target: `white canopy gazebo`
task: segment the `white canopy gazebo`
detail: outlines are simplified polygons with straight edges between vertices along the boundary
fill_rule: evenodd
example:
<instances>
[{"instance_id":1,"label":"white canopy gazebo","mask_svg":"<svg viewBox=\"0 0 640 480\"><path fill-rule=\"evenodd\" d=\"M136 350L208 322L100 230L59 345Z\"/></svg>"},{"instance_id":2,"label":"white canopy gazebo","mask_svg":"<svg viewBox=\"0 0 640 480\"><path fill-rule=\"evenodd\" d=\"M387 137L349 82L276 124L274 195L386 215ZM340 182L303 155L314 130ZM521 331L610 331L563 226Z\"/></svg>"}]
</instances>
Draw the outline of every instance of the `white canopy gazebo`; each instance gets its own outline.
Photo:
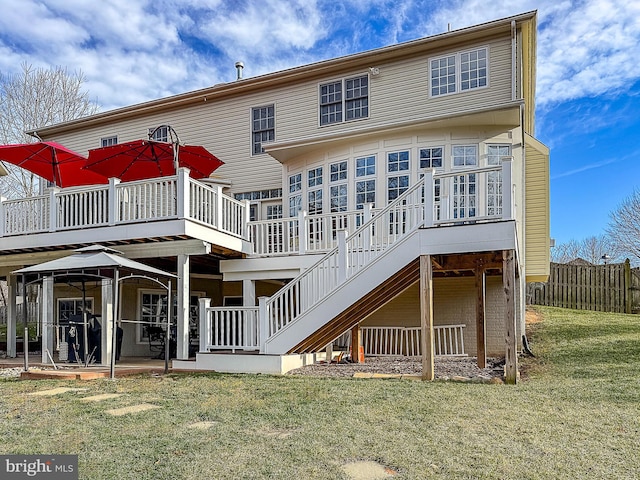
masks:
<instances>
[{"instance_id":1,"label":"white canopy gazebo","mask_svg":"<svg viewBox=\"0 0 640 480\"><path fill-rule=\"evenodd\" d=\"M54 302L53 287L58 279L67 282L71 279L83 283L83 293L86 280L100 281L102 290L102 333L101 337L103 358L110 358L111 376L114 376L116 348L116 333L119 308L118 287L124 280L136 278L154 282L167 290L168 300L167 305L171 305L170 297L171 291L171 279L176 277L172 274L124 257L121 252L101 245L94 245L76 250L74 254L54 260L14 271L12 275L22 275L23 290L26 290L26 285L41 282L43 287L42 310L43 325L42 332L42 363L49 363L49 353L53 344L53 330ZM170 307L167 311L165 353L165 369L168 368L170 321ZM28 369L27 356L25 352L25 369ZM83 319L86 333L86 314L83 314ZM26 315L24 321L26 330ZM166 283L159 278L165 279Z\"/></svg>"}]
</instances>

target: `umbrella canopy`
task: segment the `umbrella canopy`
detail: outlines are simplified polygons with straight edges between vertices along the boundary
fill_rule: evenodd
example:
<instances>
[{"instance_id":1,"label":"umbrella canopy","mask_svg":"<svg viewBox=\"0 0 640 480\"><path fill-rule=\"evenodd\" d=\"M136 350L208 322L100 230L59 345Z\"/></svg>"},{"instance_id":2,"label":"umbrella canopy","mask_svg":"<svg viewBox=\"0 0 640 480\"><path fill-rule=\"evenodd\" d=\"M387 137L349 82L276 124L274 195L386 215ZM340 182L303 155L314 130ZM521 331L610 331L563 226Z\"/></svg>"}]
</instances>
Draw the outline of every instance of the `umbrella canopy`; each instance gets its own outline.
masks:
<instances>
[{"instance_id":1,"label":"umbrella canopy","mask_svg":"<svg viewBox=\"0 0 640 480\"><path fill-rule=\"evenodd\" d=\"M137 140L129 142L91 150L85 168L91 171L96 172L107 177L116 177L123 181L130 181L174 175L176 171L174 152L174 144L170 143L151 140ZM177 151L177 163L179 167L185 167L190 169L190 177L198 179L207 177L216 169L224 163L202 146L179 145L175 147Z\"/></svg>"},{"instance_id":2,"label":"umbrella canopy","mask_svg":"<svg viewBox=\"0 0 640 480\"><path fill-rule=\"evenodd\" d=\"M55 142L45 141L32 143L4 145L0 146L0 160L16 165L54 183L57 187L64 187L108 184L108 178L95 172L83 169L87 159L79 154Z\"/></svg>"}]
</instances>

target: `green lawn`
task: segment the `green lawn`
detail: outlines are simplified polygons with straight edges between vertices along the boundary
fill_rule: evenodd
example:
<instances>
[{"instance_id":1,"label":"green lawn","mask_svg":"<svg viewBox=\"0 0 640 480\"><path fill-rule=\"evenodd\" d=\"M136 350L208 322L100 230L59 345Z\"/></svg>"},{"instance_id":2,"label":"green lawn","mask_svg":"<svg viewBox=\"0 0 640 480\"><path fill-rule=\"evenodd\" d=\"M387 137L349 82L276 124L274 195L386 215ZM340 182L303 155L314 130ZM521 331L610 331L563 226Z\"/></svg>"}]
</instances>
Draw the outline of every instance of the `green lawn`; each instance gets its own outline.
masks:
<instances>
[{"instance_id":1,"label":"green lawn","mask_svg":"<svg viewBox=\"0 0 640 480\"><path fill-rule=\"evenodd\" d=\"M540 310L545 320L531 326L528 339L537 358L523 361L523 380L516 386L439 382L431 383L390 379L335 379L238 375L176 375L81 382L0 380L0 454L79 454L81 479L346 479L341 466L354 460L373 460L400 472L393 478L490 479L638 479L640 462L640 316L619 315L546 308ZM104 410L146 402L162 408L123 417L111 417ZM84 387L88 391L48 397L27 396L28 392L61 386ZM79 401L82 396L111 392L124 394L113 401L87 404ZM198 420L216 422L204 431L187 427Z\"/></svg>"}]
</instances>

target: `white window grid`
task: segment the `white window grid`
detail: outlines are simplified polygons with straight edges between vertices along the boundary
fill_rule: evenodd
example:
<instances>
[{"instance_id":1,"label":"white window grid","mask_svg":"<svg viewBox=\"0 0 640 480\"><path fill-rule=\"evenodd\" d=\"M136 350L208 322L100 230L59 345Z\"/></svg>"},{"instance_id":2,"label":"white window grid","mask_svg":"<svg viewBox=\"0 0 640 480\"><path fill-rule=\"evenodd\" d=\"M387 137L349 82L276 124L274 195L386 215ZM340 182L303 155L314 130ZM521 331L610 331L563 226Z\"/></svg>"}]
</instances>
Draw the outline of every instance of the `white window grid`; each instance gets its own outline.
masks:
<instances>
[{"instance_id":1,"label":"white window grid","mask_svg":"<svg viewBox=\"0 0 640 480\"><path fill-rule=\"evenodd\" d=\"M442 168L443 166L444 147L440 146L435 147L425 147L419 149L419 168Z\"/></svg>"},{"instance_id":2,"label":"white window grid","mask_svg":"<svg viewBox=\"0 0 640 480\"><path fill-rule=\"evenodd\" d=\"M453 167L469 167L478 165L478 149L477 145L454 145L452 148L452 159Z\"/></svg>"},{"instance_id":3,"label":"white window grid","mask_svg":"<svg viewBox=\"0 0 640 480\"><path fill-rule=\"evenodd\" d=\"M111 136L107 137L103 137L100 142L102 148L110 146L115 145L118 143L117 136Z\"/></svg>"},{"instance_id":4,"label":"white window grid","mask_svg":"<svg viewBox=\"0 0 640 480\"><path fill-rule=\"evenodd\" d=\"M410 164L410 158L409 151L399 151L397 152L391 152L387 154L387 172L391 172L408 171Z\"/></svg>"},{"instance_id":5,"label":"white window grid","mask_svg":"<svg viewBox=\"0 0 640 480\"><path fill-rule=\"evenodd\" d=\"M333 182L339 181L347 179L348 169L348 162L345 160L340 162L330 163L330 181Z\"/></svg>"},{"instance_id":6,"label":"white window grid","mask_svg":"<svg viewBox=\"0 0 640 480\"><path fill-rule=\"evenodd\" d=\"M330 190L330 211L333 213L347 211L348 207L348 186L345 182L344 184L331 185Z\"/></svg>"},{"instance_id":7,"label":"white window grid","mask_svg":"<svg viewBox=\"0 0 640 480\"><path fill-rule=\"evenodd\" d=\"M376 174L376 158L374 154L369 156L356 158L355 162L356 164L356 171L355 173L356 177L372 176Z\"/></svg>"},{"instance_id":8,"label":"white window grid","mask_svg":"<svg viewBox=\"0 0 640 480\"><path fill-rule=\"evenodd\" d=\"M309 188L321 186L323 182L323 167L318 167L309 170L307 174L308 180L308 186Z\"/></svg>"},{"instance_id":9,"label":"white window grid","mask_svg":"<svg viewBox=\"0 0 640 480\"><path fill-rule=\"evenodd\" d=\"M445 56L429 59L430 96L434 97L487 87L489 82L489 50L487 46L449 54Z\"/></svg>"},{"instance_id":10,"label":"white window grid","mask_svg":"<svg viewBox=\"0 0 640 480\"><path fill-rule=\"evenodd\" d=\"M298 173L293 175L289 176L289 193L293 193L299 191L301 191L302 187L302 173Z\"/></svg>"},{"instance_id":11,"label":"white window grid","mask_svg":"<svg viewBox=\"0 0 640 480\"><path fill-rule=\"evenodd\" d=\"M254 155L259 154L264 152L263 144L275 142L275 113L274 104L265 106L252 108L252 141L253 145L252 152Z\"/></svg>"},{"instance_id":12,"label":"white window grid","mask_svg":"<svg viewBox=\"0 0 640 480\"><path fill-rule=\"evenodd\" d=\"M319 89L320 97L320 125L327 125L364 118L368 118L369 108L368 100L369 94L369 82L368 75L364 75L355 77L329 82L320 85ZM342 112L347 112L344 116Z\"/></svg>"}]
</instances>

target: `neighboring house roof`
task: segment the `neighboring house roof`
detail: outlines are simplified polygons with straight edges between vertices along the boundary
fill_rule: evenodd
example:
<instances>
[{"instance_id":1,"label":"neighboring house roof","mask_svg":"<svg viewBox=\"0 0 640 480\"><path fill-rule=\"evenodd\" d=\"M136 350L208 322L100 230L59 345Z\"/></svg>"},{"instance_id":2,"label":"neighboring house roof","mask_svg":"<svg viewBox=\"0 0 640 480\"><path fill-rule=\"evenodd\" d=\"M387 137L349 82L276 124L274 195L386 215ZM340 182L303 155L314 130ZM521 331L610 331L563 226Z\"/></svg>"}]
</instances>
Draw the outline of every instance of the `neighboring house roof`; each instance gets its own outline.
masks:
<instances>
[{"instance_id":1,"label":"neighboring house roof","mask_svg":"<svg viewBox=\"0 0 640 480\"><path fill-rule=\"evenodd\" d=\"M579 257L576 257L576 258L566 263L569 265L573 265L588 266L594 265L594 264L586 260Z\"/></svg>"},{"instance_id":2,"label":"neighboring house roof","mask_svg":"<svg viewBox=\"0 0 640 480\"><path fill-rule=\"evenodd\" d=\"M431 50L447 47L497 34L512 33L515 25L527 26L523 30L523 43L525 47L525 70L523 74L526 101L532 116L535 91L535 60L536 10L526 13L465 28L389 46L270 73L219 84L202 89L112 110L51 126L36 129L28 132L33 135L37 132L41 136L48 136L89 126L104 124L132 116L155 113L216 98L245 94L263 89L316 77L338 74L349 69L374 67L377 63L402 57L409 57Z\"/></svg>"}]
</instances>

